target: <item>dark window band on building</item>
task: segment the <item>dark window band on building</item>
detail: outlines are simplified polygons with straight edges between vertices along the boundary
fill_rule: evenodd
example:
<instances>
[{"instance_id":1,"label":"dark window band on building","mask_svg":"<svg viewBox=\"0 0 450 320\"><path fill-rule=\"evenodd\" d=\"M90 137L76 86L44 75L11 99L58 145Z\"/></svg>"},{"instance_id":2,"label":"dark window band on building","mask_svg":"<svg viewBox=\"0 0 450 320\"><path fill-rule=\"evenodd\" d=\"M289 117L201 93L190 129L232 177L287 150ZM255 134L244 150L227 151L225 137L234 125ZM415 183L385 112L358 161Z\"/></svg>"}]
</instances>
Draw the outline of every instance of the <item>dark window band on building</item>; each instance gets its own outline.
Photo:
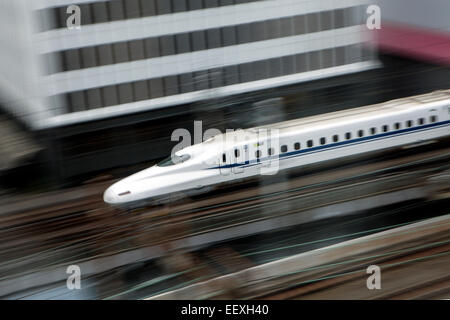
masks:
<instances>
[{"instance_id":1,"label":"dark window band on building","mask_svg":"<svg viewBox=\"0 0 450 320\"><path fill-rule=\"evenodd\" d=\"M108 1L101 1L89 3L73 3L80 7L82 15L81 25L86 25L139 18L191 11L253 2L261 1L263 0L248 0L244 1L236 0L112 0ZM67 14L66 12L67 6L39 10L38 15L44 16L42 11L46 10L50 17L51 23L41 24L41 31L64 28L66 27Z\"/></svg>"},{"instance_id":2,"label":"dark window band on building","mask_svg":"<svg viewBox=\"0 0 450 320\"><path fill-rule=\"evenodd\" d=\"M317 57L317 59L329 59L335 62L333 66L345 65L348 62L345 57L350 55L352 51L361 51L361 45L352 45L341 47L333 48L330 56L323 54L331 49L328 49L304 53L283 57L212 69L138 81L130 83L126 83L68 93L64 99L69 105L68 109L72 112L110 106L125 103L134 102L192 92L216 87L261 80L261 75L263 75L263 79L269 79L274 77L270 70L271 66L274 61L279 61L278 65L280 66L283 59L289 58L297 62L306 62L305 56L312 57ZM315 70L321 66L314 65L304 65L296 62L294 70L284 70L275 76L289 75L293 73L298 73ZM299 145L294 148L301 147Z\"/></svg>"},{"instance_id":3,"label":"dark window band on building","mask_svg":"<svg viewBox=\"0 0 450 320\"><path fill-rule=\"evenodd\" d=\"M67 50L48 54L52 55L59 54L63 62L51 68L49 72L56 73L127 62L199 51L285 37L313 32L330 30L334 28L333 21L353 10L353 7L322 12L320 22L323 26L319 28L307 28L306 25L294 27L296 21L301 20L307 21L309 16L317 13L263 21L185 33L140 39L109 44ZM282 63L284 69L293 70L294 60L285 59ZM326 63L323 67L327 67L333 64L331 59L325 57L333 54L331 48L324 54ZM355 21L348 19L338 24L341 28L353 26ZM311 57L311 63L320 64L320 60ZM93 58L96 52L99 57Z\"/></svg>"}]
</instances>

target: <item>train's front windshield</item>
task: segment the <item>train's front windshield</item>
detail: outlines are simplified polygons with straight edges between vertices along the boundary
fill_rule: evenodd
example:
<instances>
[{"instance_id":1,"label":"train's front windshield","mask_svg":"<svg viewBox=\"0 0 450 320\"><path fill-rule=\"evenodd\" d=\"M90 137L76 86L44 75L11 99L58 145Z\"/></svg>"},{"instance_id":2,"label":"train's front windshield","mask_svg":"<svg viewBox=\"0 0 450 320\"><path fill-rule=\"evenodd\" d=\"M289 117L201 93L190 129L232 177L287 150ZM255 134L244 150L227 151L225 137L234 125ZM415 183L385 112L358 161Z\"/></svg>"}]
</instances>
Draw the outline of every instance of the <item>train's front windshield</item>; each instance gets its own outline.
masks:
<instances>
[{"instance_id":1,"label":"train's front windshield","mask_svg":"<svg viewBox=\"0 0 450 320\"><path fill-rule=\"evenodd\" d=\"M158 167L165 167L175 165L175 163L173 161L171 156L168 157L157 164Z\"/></svg>"},{"instance_id":2,"label":"train's front windshield","mask_svg":"<svg viewBox=\"0 0 450 320\"><path fill-rule=\"evenodd\" d=\"M186 161L190 159L190 156L186 154L180 156L176 155L170 156L163 160L156 165L159 167L166 167L175 165Z\"/></svg>"}]
</instances>

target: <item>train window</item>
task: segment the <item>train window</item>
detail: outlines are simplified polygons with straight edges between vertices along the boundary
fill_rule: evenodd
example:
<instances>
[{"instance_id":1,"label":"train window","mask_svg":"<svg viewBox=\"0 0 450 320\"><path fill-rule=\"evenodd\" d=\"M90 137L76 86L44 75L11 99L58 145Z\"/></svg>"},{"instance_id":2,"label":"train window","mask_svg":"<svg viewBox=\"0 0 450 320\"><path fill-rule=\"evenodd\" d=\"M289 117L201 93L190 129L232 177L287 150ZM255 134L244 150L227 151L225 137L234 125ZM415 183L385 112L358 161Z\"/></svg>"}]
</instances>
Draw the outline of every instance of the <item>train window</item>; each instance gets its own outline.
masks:
<instances>
[{"instance_id":1,"label":"train window","mask_svg":"<svg viewBox=\"0 0 450 320\"><path fill-rule=\"evenodd\" d=\"M376 134L377 130L375 127L372 127L370 130L371 134L374 135Z\"/></svg>"},{"instance_id":2,"label":"train window","mask_svg":"<svg viewBox=\"0 0 450 320\"><path fill-rule=\"evenodd\" d=\"M333 138L333 142L338 142L339 140L339 136L338 135L334 135Z\"/></svg>"},{"instance_id":3,"label":"train window","mask_svg":"<svg viewBox=\"0 0 450 320\"><path fill-rule=\"evenodd\" d=\"M425 123L425 119L423 118L419 118L418 121L419 126L420 125L424 125Z\"/></svg>"},{"instance_id":4,"label":"train window","mask_svg":"<svg viewBox=\"0 0 450 320\"><path fill-rule=\"evenodd\" d=\"M258 160L261 156L261 151L259 150L258 149L255 153L256 158L258 158Z\"/></svg>"},{"instance_id":5,"label":"train window","mask_svg":"<svg viewBox=\"0 0 450 320\"><path fill-rule=\"evenodd\" d=\"M270 156L273 155L275 150L273 149L275 148L269 148L268 151L268 153Z\"/></svg>"},{"instance_id":6,"label":"train window","mask_svg":"<svg viewBox=\"0 0 450 320\"><path fill-rule=\"evenodd\" d=\"M313 145L313 140L308 140L307 143L308 148L309 147L313 147L314 143Z\"/></svg>"},{"instance_id":7,"label":"train window","mask_svg":"<svg viewBox=\"0 0 450 320\"><path fill-rule=\"evenodd\" d=\"M240 157L240 150L239 149L235 149L234 152L235 157L238 158Z\"/></svg>"},{"instance_id":8,"label":"train window","mask_svg":"<svg viewBox=\"0 0 450 320\"><path fill-rule=\"evenodd\" d=\"M359 130L358 133L358 137L363 137L364 135L364 130Z\"/></svg>"},{"instance_id":9,"label":"train window","mask_svg":"<svg viewBox=\"0 0 450 320\"><path fill-rule=\"evenodd\" d=\"M222 162L225 163L226 163L226 155L227 154L223 153L222 158Z\"/></svg>"},{"instance_id":10,"label":"train window","mask_svg":"<svg viewBox=\"0 0 450 320\"><path fill-rule=\"evenodd\" d=\"M327 138L323 137L321 138L320 139L320 144L322 145L326 144L326 139Z\"/></svg>"},{"instance_id":11,"label":"train window","mask_svg":"<svg viewBox=\"0 0 450 320\"><path fill-rule=\"evenodd\" d=\"M348 140L352 139L351 138L351 134L352 133L348 132L345 134L345 138Z\"/></svg>"},{"instance_id":12,"label":"train window","mask_svg":"<svg viewBox=\"0 0 450 320\"><path fill-rule=\"evenodd\" d=\"M184 162L189 160L191 157L189 154L184 154L179 157L180 162Z\"/></svg>"},{"instance_id":13,"label":"train window","mask_svg":"<svg viewBox=\"0 0 450 320\"><path fill-rule=\"evenodd\" d=\"M413 121L409 120L406 122L406 126L409 128L413 126Z\"/></svg>"},{"instance_id":14,"label":"train window","mask_svg":"<svg viewBox=\"0 0 450 320\"><path fill-rule=\"evenodd\" d=\"M301 147L300 143L298 142L294 144L294 148L295 150L299 150Z\"/></svg>"},{"instance_id":15,"label":"train window","mask_svg":"<svg viewBox=\"0 0 450 320\"><path fill-rule=\"evenodd\" d=\"M395 129L397 130L401 129L401 124L398 122L394 124Z\"/></svg>"},{"instance_id":16,"label":"train window","mask_svg":"<svg viewBox=\"0 0 450 320\"><path fill-rule=\"evenodd\" d=\"M282 145L281 148L281 152L283 153L287 152L288 148L287 145Z\"/></svg>"},{"instance_id":17,"label":"train window","mask_svg":"<svg viewBox=\"0 0 450 320\"><path fill-rule=\"evenodd\" d=\"M437 122L437 116L434 116L434 115L430 117L430 122L433 123Z\"/></svg>"},{"instance_id":18,"label":"train window","mask_svg":"<svg viewBox=\"0 0 450 320\"><path fill-rule=\"evenodd\" d=\"M175 165L175 162L173 161L171 156L167 158L157 164L158 167L165 167Z\"/></svg>"},{"instance_id":19,"label":"train window","mask_svg":"<svg viewBox=\"0 0 450 320\"><path fill-rule=\"evenodd\" d=\"M186 154L180 156L176 155L170 156L157 164L158 167L166 167L175 165L186 161L190 159L190 155Z\"/></svg>"},{"instance_id":20,"label":"train window","mask_svg":"<svg viewBox=\"0 0 450 320\"><path fill-rule=\"evenodd\" d=\"M382 128L383 133L384 132L388 132L389 130L389 126L387 125L383 125Z\"/></svg>"}]
</instances>

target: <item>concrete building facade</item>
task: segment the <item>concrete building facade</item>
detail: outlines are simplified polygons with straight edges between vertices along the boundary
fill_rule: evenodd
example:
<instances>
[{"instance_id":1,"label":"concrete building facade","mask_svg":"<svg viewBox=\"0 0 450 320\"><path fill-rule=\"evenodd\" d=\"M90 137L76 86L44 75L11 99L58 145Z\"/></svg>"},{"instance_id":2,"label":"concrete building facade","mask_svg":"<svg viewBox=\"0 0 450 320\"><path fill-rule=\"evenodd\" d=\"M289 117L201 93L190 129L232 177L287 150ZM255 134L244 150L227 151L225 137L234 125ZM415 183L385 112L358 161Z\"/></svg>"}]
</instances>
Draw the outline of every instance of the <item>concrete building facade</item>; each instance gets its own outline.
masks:
<instances>
[{"instance_id":1,"label":"concrete building facade","mask_svg":"<svg viewBox=\"0 0 450 320\"><path fill-rule=\"evenodd\" d=\"M364 51L367 0L26 0L11 0L0 3L0 31L2 46L0 62L0 104L35 130L52 128L190 103L214 96L225 96L287 85L370 69L375 66L374 57ZM81 8L81 29L67 29L67 7L74 4Z\"/></svg>"}]
</instances>

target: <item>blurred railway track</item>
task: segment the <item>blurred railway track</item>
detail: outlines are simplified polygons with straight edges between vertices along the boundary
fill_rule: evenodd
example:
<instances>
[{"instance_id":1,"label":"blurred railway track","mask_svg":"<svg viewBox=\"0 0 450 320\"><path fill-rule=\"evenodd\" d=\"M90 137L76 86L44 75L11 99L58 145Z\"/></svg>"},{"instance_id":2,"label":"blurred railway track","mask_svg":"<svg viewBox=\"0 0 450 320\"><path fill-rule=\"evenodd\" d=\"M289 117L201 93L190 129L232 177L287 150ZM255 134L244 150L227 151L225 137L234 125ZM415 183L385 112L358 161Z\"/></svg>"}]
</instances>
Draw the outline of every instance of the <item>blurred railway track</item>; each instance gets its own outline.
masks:
<instances>
[{"instance_id":1,"label":"blurred railway track","mask_svg":"<svg viewBox=\"0 0 450 320\"><path fill-rule=\"evenodd\" d=\"M153 295L148 299L221 299L225 298L244 299L397 299L448 299L450 295L450 284L448 270L450 263L450 218L448 214L440 217L429 219L335 244L295 255L289 257L206 280L177 289ZM367 271L369 266L376 266L380 268L380 287L370 289L367 283L372 273ZM233 288L227 284L234 284Z\"/></svg>"},{"instance_id":2,"label":"blurred railway track","mask_svg":"<svg viewBox=\"0 0 450 320\"><path fill-rule=\"evenodd\" d=\"M450 265L450 238L448 234L437 241L423 242L418 246L413 246L405 249L393 250L385 255L381 255L368 259L363 256L359 257L360 263L356 262L349 266L330 267L324 272L315 274L311 279L301 282L298 287L263 296L260 298L267 299L391 299L450 299L450 277L447 270ZM382 271L382 290L369 291L364 285L368 277L366 270L368 265L378 265ZM428 270L426 275L420 275L424 270Z\"/></svg>"},{"instance_id":3,"label":"blurred railway track","mask_svg":"<svg viewBox=\"0 0 450 320\"><path fill-rule=\"evenodd\" d=\"M172 204L128 212L117 211L104 205L101 196L104 189L111 181L105 181L88 185L61 194L51 194L19 202L5 204L0 215L0 281L11 281L15 278L51 268L86 261L97 261L106 264L106 260L98 260L105 257L123 255L135 250L147 250L143 255L133 255L123 260L122 264L160 256L181 249L195 249L199 245L186 240L195 236L203 237L216 231L229 232L230 228L255 224L272 218L283 219L293 214L301 214L307 210L335 204L345 201L361 199L386 193L415 188L427 189L427 178L447 169L450 164L450 148L445 148L376 162L303 174L293 175L288 181L272 183L256 188L254 184L244 183L214 194L214 197L200 196L187 203L182 201ZM312 219L313 211L309 217L297 219L297 223L305 223ZM122 265L113 264L102 268L106 270ZM145 248L157 246L157 250L152 253ZM202 245L212 243L207 238Z\"/></svg>"}]
</instances>

